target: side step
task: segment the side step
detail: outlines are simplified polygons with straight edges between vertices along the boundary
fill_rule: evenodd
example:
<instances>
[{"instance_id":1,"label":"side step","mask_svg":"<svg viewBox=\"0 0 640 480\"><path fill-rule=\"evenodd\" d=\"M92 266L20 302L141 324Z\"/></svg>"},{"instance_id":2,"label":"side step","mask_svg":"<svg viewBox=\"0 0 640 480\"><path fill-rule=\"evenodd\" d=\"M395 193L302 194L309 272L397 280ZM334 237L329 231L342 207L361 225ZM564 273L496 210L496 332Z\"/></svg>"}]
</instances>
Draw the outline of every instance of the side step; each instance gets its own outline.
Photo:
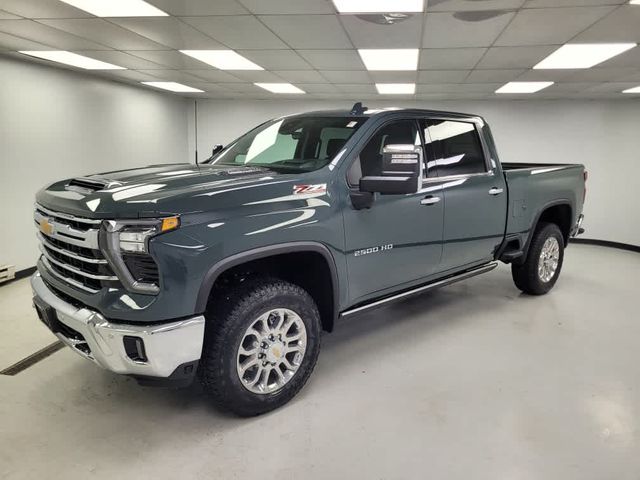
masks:
<instances>
[{"instance_id":1,"label":"side step","mask_svg":"<svg viewBox=\"0 0 640 480\"><path fill-rule=\"evenodd\" d=\"M498 264L497 262L492 262L476 268L439 280L396 294L359 306L346 310L340 314L340 317L344 317L382 306L388 303L400 300L422 293L452 284L490 271L496 268Z\"/></svg>"}]
</instances>

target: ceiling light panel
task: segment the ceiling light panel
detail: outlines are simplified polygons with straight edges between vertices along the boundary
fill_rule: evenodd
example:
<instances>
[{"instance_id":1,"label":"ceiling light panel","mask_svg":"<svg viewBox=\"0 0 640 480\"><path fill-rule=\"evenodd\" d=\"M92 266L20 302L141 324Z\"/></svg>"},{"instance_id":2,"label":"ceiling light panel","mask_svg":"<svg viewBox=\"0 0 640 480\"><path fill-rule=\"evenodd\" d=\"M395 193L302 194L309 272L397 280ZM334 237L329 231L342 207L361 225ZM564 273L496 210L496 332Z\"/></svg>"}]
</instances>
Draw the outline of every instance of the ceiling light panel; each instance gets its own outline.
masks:
<instances>
[{"instance_id":1,"label":"ceiling light panel","mask_svg":"<svg viewBox=\"0 0 640 480\"><path fill-rule=\"evenodd\" d=\"M175 82L160 82L151 81L149 82L141 82L142 84L153 87L174 92L187 93L200 93L205 91Z\"/></svg>"},{"instance_id":2,"label":"ceiling light panel","mask_svg":"<svg viewBox=\"0 0 640 480\"><path fill-rule=\"evenodd\" d=\"M123 67L93 59L85 56L66 51L19 51L23 54L72 66L90 70L121 70L125 68Z\"/></svg>"},{"instance_id":3,"label":"ceiling light panel","mask_svg":"<svg viewBox=\"0 0 640 480\"><path fill-rule=\"evenodd\" d=\"M495 93L502 94L520 94L533 93L537 92L554 84L554 82L509 82L503 86L498 89Z\"/></svg>"},{"instance_id":4,"label":"ceiling light panel","mask_svg":"<svg viewBox=\"0 0 640 480\"><path fill-rule=\"evenodd\" d=\"M600 44L565 44L532 68L537 69L584 69L592 67L624 52L636 46L636 43L623 43L607 44L604 43Z\"/></svg>"},{"instance_id":5,"label":"ceiling light panel","mask_svg":"<svg viewBox=\"0 0 640 480\"><path fill-rule=\"evenodd\" d=\"M255 85L259 87L269 91L273 93L288 94L304 94L305 92L299 88L289 83L255 83Z\"/></svg>"},{"instance_id":6,"label":"ceiling light panel","mask_svg":"<svg viewBox=\"0 0 640 480\"><path fill-rule=\"evenodd\" d=\"M376 88L379 94L414 94L416 89L415 83L376 83Z\"/></svg>"},{"instance_id":7,"label":"ceiling light panel","mask_svg":"<svg viewBox=\"0 0 640 480\"><path fill-rule=\"evenodd\" d=\"M232 50L180 50L182 53L222 70L264 70L262 67L254 63Z\"/></svg>"},{"instance_id":8,"label":"ceiling light panel","mask_svg":"<svg viewBox=\"0 0 640 480\"><path fill-rule=\"evenodd\" d=\"M358 51L363 62L368 71L413 71L417 70L418 64L419 49L359 49Z\"/></svg>"},{"instance_id":9,"label":"ceiling light panel","mask_svg":"<svg viewBox=\"0 0 640 480\"><path fill-rule=\"evenodd\" d=\"M60 0L72 6L85 11L98 17L140 17L163 16L168 16L167 13L148 3L142 0Z\"/></svg>"},{"instance_id":10,"label":"ceiling light panel","mask_svg":"<svg viewBox=\"0 0 640 480\"><path fill-rule=\"evenodd\" d=\"M639 86L637 87L636 87L624 90L622 93L632 93L632 94L636 93L640 94L640 86ZM638 4L640 4L640 0L638 2Z\"/></svg>"},{"instance_id":11,"label":"ceiling light panel","mask_svg":"<svg viewBox=\"0 0 640 480\"><path fill-rule=\"evenodd\" d=\"M424 0L333 0L336 10L340 13L350 14L363 13L399 13L424 12Z\"/></svg>"}]
</instances>

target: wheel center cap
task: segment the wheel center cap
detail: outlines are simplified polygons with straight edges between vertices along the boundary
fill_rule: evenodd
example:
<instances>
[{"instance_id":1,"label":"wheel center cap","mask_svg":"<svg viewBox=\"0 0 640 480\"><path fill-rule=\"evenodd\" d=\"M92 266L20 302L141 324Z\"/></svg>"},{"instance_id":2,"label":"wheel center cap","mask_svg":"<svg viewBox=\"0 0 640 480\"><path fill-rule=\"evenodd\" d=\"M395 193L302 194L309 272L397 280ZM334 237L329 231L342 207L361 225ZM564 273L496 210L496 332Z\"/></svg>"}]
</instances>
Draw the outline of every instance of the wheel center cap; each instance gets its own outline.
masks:
<instances>
[{"instance_id":1,"label":"wheel center cap","mask_svg":"<svg viewBox=\"0 0 640 480\"><path fill-rule=\"evenodd\" d=\"M275 341L269 345L266 353L266 357L269 362L279 362L284 355L284 343L279 341Z\"/></svg>"}]
</instances>

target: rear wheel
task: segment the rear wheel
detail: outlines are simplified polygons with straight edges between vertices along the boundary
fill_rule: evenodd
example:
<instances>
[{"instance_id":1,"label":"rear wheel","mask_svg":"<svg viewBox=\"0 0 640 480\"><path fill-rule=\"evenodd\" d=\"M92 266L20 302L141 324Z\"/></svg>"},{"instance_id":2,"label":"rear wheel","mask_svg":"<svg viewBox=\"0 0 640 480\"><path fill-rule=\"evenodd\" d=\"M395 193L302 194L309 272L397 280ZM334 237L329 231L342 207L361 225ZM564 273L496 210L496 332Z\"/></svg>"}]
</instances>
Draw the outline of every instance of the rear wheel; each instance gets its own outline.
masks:
<instances>
[{"instance_id":1,"label":"rear wheel","mask_svg":"<svg viewBox=\"0 0 640 480\"><path fill-rule=\"evenodd\" d=\"M546 294L555 284L560 274L563 262L564 252L564 239L559 227L552 223L541 223L535 231L526 260L522 265L512 264L512 277L516 286L525 293L536 295Z\"/></svg>"},{"instance_id":2,"label":"rear wheel","mask_svg":"<svg viewBox=\"0 0 640 480\"><path fill-rule=\"evenodd\" d=\"M313 370L320 350L320 318L317 307L308 293L298 286L278 279L260 278L246 281L215 298L209 314L202 359L199 371L201 382L216 404L241 416L250 416L264 413L279 407L291 400L305 384Z\"/></svg>"}]
</instances>

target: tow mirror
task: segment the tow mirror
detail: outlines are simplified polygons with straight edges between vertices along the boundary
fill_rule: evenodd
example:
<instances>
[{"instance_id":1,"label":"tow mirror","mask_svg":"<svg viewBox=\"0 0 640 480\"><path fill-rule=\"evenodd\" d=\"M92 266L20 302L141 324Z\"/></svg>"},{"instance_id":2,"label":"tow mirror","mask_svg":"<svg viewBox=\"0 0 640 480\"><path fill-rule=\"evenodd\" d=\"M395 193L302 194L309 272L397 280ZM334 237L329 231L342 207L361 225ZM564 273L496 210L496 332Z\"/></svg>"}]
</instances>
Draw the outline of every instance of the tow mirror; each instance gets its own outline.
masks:
<instances>
[{"instance_id":1,"label":"tow mirror","mask_svg":"<svg viewBox=\"0 0 640 480\"><path fill-rule=\"evenodd\" d=\"M422 152L421 147L409 144L397 144L395 145L388 145L383 148L382 163L382 171L380 176L365 176L360 179L360 191L364 192L386 194L407 194L416 193L419 189L419 183L421 176Z\"/></svg>"}]
</instances>

